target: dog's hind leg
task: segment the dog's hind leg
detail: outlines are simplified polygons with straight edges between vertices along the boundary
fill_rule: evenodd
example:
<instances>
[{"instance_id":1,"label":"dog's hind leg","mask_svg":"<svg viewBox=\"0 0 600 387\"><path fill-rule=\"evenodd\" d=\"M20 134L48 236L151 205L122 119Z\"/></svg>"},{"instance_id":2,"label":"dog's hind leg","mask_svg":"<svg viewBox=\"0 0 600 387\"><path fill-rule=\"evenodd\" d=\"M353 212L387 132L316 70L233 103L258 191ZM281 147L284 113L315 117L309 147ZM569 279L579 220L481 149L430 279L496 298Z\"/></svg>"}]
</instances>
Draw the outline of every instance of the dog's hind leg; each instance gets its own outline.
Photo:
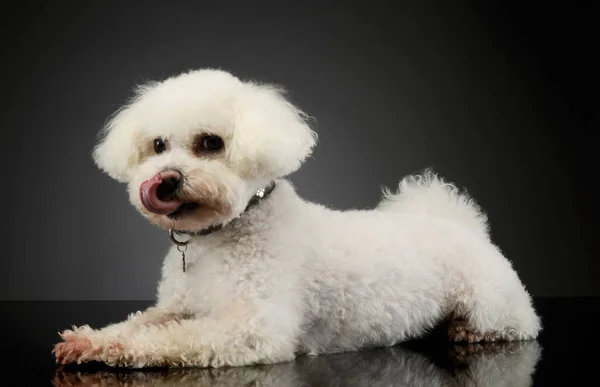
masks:
<instances>
[{"instance_id":1,"label":"dog's hind leg","mask_svg":"<svg viewBox=\"0 0 600 387\"><path fill-rule=\"evenodd\" d=\"M501 256L492 256L481 259L471 267L463 271L462 280L465 284L459 287L453 299L452 319L449 330L450 340L469 342L526 340L536 338L541 328L540 320L533 307L531 299L528 293L510 264L491 244L486 254L497 254Z\"/></svg>"},{"instance_id":2,"label":"dog's hind leg","mask_svg":"<svg viewBox=\"0 0 600 387\"><path fill-rule=\"evenodd\" d=\"M471 343L485 341L502 341L525 340L536 338L540 328L540 322L531 305L523 299L506 300L504 305L494 305L484 297L476 297L457 308L453 315L448 332L450 340L467 342Z\"/></svg>"}]
</instances>

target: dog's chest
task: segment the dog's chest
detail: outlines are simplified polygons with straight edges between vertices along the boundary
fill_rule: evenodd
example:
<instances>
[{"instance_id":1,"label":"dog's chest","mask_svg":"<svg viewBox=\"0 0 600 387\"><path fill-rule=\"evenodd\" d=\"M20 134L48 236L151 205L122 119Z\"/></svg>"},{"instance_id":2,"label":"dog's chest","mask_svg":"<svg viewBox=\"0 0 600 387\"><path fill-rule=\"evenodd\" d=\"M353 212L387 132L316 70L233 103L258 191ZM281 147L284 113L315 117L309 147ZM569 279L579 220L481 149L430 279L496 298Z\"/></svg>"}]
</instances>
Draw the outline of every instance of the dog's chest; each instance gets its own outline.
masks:
<instances>
[{"instance_id":1,"label":"dog's chest","mask_svg":"<svg viewBox=\"0 0 600 387\"><path fill-rule=\"evenodd\" d=\"M232 280L235 276L235 269L217 252L210 253L200 250L188 252L188 260L185 273L181 273L180 276L182 283L181 290L181 294L185 307L189 310L202 315L208 314L217 307L230 298L235 291L235 282Z\"/></svg>"},{"instance_id":2,"label":"dog's chest","mask_svg":"<svg viewBox=\"0 0 600 387\"><path fill-rule=\"evenodd\" d=\"M191 246L186 255L187 260L185 273L180 271L178 276L181 282L179 289L181 298L187 309L201 315L207 315L219 308L240 298L244 298L249 289L256 289L263 286L264 276L259 274L264 272L265 263L263 253L249 248L242 243L233 244L221 244L217 246Z\"/></svg>"}]
</instances>

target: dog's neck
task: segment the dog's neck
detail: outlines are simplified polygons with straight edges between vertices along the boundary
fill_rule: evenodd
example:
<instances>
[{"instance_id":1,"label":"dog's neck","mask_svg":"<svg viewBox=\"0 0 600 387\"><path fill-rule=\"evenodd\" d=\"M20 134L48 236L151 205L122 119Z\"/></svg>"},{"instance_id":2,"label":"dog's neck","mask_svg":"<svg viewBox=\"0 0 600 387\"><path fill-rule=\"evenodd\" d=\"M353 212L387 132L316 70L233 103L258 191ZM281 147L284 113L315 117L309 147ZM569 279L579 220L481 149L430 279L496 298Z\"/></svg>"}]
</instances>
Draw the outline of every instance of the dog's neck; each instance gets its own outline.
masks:
<instances>
[{"instance_id":1,"label":"dog's neck","mask_svg":"<svg viewBox=\"0 0 600 387\"><path fill-rule=\"evenodd\" d=\"M186 268L186 258L185 253L187 249L187 246L193 237L208 235L223 229L224 224L218 224L195 232L170 229L169 232L170 241L175 245L182 256L182 269L185 274ZM249 201L244 210L238 217L228 224L232 223L237 219L238 219L251 208L264 200L271 194L275 187L275 181L272 181L267 187L259 189L252 197ZM179 235L181 234L189 236L188 240L182 241L177 239L175 235Z\"/></svg>"},{"instance_id":2,"label":"dog's neck","mask_svg":"<svg viewBox=\"0 0 600 387\"><path fill-rule=\"evenodd\" d=\"M218 224L197 231L169 230L171 239L173 243L179 246L187 245L188 242L179 241L174 238L175 234L182 235L186 235L190 237L205 236L220 230L226 225L222 224ZM270 196L276 185L275 181L272 181L269 185L264 188L259 189L251 198L245 208L239 216L231 222L227 223L230 224L237 219L238 219L251 208L253 207Z\"/></svg>"}]
</instances>

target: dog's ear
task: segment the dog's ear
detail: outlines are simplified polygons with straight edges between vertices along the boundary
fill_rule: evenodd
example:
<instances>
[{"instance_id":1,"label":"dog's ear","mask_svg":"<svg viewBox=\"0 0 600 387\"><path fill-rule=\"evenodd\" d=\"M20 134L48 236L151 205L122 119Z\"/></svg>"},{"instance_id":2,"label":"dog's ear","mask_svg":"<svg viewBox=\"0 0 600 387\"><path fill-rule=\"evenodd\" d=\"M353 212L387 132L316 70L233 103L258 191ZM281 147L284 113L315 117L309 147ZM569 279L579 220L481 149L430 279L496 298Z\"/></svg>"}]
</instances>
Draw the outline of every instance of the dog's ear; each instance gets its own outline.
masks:
<instances>
[{"instance_id":1,"label":"dog's ear","mask_svg":"<svg viewBox=\"0 0 600 387\"><path fill-rule=\"evenodd\" d=\"M309 127L308 118L304 113L285 98L283 89L272 85L263 85L251 83L246 83L243 92L237 97L235 128L230 146L228 150L228 156L242 174L271 178L283 177L297 170L305 159L311 154L317 140L317 134Z\"/></svg>"},{"instance_id":2,"label":"dog's ear","mask_svg":"<svg viewBox=\"0 0 600 387\"><path fill-rule=\"evenodd\" d=\"M109 118L106 124L99 134L99 140L94 148L92 156L97 166L111 177L120 182L127 182L130 178L129 174L131 167L138 163L141 156L139 148L136 143L139 126L136 119L135 108L135 102L142 93L139 89L135 97L131 101L116 112Z\"/></svg>"}]
</instances>

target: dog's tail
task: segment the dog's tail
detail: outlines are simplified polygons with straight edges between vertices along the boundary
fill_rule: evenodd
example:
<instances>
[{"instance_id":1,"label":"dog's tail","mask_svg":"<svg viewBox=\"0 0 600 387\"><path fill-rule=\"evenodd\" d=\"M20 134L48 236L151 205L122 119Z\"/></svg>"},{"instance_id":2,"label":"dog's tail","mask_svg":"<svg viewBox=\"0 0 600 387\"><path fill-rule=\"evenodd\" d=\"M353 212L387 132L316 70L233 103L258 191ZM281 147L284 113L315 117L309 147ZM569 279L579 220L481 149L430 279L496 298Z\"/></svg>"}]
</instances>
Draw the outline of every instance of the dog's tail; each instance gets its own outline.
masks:
<instances>
[{"instance_id":1,"label":"dog's tail","mask_svg":"<svg viewBox=\"0 0 600 387\"><path fill-rule=\"evenodd\" d=\"M443 218L450 220L480 235L489 240L489 228L487 216L480 207L466 192L462 192L453 184L445 181L429 168L422 173L405 177L399 184L398 192L393 193L386 189L382 200L377 209L383 211L388 211L401 213L426 214Z\"/></svg>"}]
</instances>

